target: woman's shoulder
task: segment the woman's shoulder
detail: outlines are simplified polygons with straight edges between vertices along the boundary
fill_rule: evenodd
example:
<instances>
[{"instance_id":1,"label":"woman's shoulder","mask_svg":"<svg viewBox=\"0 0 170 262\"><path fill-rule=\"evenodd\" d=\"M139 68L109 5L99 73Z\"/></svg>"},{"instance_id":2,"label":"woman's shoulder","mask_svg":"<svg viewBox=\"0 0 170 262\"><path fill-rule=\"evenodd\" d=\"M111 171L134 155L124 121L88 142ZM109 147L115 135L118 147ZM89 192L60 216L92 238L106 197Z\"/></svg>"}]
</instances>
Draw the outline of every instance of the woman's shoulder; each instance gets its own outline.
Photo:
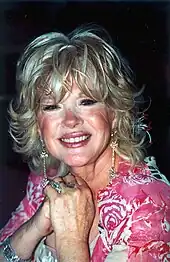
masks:
<instances>
[{"instance_id":1,"label":"woman's shoulder","mask_svg":"<svg viewBox=\"0 0 170 262\"><path fill-rule=\"evenodd\" d=\"M158 167L157 167L155 158L153 157L146 157L143 162L140 163L133 167L131 167L129 163L125 162L124 164L123 161L120 165L119 173L118 173L121 178L123 182L124 183L128 185L126 186L132 186L139 185L143 186L151 184L153 187L153 184L158 184L164 186L170 186L170 183L165 175L161 173L161 172Z\"/></svg>"},{"instance_id":2,"label":"woman's shoulder","mask_svg":"<svg viewBox=\"0 0 170 262\"><path fill-rule=\"evenodd\" d=\"M139 164L132 168L130 166L128 162L121 162L120 165L119 172L116 178L113 178L110 183L105 189L99 190L98 197L99 201L109 198L118 197L124 200L129 203L136 201L140 202L145 199L149 198L156 202L155 203L159 204L163 201L168 204L170 209L170 183L166 177L160 172L158 168L154 157L147 157L143 162Z\"/></svg>"},{"instance_id":3,"label":"woman's shoulder","mask_svg":"<svg viewBox=\"0 0 170 262\"><path fill-rule=\"evenodd\" d=\"M119 191L120 194L127 198L139 197L142 195L149 196L153 198L159 202L161 201L161 197L165 200L166 198L166 201L170 201L170 183L166 177L166 176L162 174L156 164L155 158L153 157L148 157L144 159L144 162L136 166L132 169L128 169L122 174L121 178L122 178L120 186L118 187Z\"/></svg>"}]
</instances>

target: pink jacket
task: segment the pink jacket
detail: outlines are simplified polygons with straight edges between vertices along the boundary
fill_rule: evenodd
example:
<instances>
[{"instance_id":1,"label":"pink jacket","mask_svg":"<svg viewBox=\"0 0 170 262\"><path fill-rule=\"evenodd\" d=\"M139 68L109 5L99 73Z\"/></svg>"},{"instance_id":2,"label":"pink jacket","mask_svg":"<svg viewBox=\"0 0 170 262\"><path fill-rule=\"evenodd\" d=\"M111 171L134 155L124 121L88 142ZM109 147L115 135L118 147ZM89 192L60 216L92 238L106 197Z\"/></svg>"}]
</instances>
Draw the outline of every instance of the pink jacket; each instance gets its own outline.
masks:
<instances>
[{"instance_id":1,"label":"pink jacket","mask_svg":"<svg viewBox=\"0 0 170 262\"><path fill-rule=\"evenodd\" d=\"M159 261L164 262L170 261L170 185L167 179L161 174L156 165L153 157L148 157L143 164L137 166L131 170L129 164L122 161L119 166L118 177L112 179L107 187L98 191L98 205L100 217L99 229L100 235L94 247L91 259L92 262L101 262L105 261L108 255L119 247L127 250L127 261L132 262L146 261L148 262ZM11 235L25 222L32 217L42 202L44 198L41 185L42 176L37 176L31 172L28 180L26 197L21 202L16 211L12 213L12 217L6 225L0 232L0 239L1 243L6 238Z\"/></svg>"}]
</instances>

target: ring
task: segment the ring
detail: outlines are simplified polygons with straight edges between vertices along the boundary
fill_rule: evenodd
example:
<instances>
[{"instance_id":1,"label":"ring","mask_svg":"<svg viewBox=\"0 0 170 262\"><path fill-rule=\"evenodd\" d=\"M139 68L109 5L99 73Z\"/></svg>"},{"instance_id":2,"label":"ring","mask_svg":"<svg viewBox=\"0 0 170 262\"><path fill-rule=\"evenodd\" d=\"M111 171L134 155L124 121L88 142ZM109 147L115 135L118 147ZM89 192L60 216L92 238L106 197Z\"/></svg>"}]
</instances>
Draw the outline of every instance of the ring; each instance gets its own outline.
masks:
<instances>
[{"instance_id":1,"label":"ring","mask_svg":"<svg viewBox=\"0 0 170 262\"><path fill-rule=\"evenodd\" d=\"M62 188L61 187L60 182L56 182L52 180L49 180L49 183L53 189L54 188L59 194L62 192Z\"/></svg>"}]
</instances>

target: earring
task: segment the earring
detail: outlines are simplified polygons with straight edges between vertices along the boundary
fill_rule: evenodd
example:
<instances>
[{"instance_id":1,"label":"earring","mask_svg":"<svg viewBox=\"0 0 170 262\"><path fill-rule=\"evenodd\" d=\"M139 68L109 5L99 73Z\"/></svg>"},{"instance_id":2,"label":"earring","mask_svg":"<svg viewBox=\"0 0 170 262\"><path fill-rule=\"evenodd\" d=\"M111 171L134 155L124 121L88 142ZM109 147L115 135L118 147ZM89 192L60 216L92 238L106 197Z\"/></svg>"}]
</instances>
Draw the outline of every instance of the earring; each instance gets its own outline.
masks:
<instances>
[{"instance_id":1,"label":"earring","mask_svg":"<svg viewBox=\"0 0 170 262\"><path fill-rule=\"evenodd\" d=\"M49 181L48 180L47 176L46 163L46 159L48 158L48 154L47 152L42 138L40 137L41 144L42 148L42 153L41 151L40 157L43 161L43 173L44 177L41 183L42 187L45 188Z\"/></svg>"},{"instance_id":2,"label":"earring","mask_svg":"<svg viewBox=\"0 0 170 262\"><path fill-rule=\"evenodd\" d=\"M116 165L115 160L115 153L116 155L115 151L118 145L117 139L116 136L117 131L115 130L113 131L112 129L111 136L111 140L110 145L112 149L112 165L109 171L109 176L110 180L118 176L117 175L117 174L115 170L115 163Z\"/></svg>"}]
</instances>

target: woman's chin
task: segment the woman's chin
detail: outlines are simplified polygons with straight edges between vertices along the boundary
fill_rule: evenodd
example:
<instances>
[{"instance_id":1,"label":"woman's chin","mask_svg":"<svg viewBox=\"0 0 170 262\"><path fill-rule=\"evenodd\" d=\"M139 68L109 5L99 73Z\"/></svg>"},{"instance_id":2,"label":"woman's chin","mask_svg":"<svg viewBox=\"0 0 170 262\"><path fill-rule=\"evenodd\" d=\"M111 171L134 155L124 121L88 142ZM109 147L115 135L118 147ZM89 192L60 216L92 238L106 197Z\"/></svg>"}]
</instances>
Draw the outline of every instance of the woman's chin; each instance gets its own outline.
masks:
<instances>
[{"instance_id":1,"label":"woman's chin","mask_svg":"<svg viewBox=\"0 0 170 262\"><path fill-rule=\"evenodd\" d=\"M72 168L76 168L77 166L77 168L86 166L87 164L88 166L88 161L87 160L79 159L68 159L70 160L66 160L65 163Z\"/></svg>"}]
</instances>

